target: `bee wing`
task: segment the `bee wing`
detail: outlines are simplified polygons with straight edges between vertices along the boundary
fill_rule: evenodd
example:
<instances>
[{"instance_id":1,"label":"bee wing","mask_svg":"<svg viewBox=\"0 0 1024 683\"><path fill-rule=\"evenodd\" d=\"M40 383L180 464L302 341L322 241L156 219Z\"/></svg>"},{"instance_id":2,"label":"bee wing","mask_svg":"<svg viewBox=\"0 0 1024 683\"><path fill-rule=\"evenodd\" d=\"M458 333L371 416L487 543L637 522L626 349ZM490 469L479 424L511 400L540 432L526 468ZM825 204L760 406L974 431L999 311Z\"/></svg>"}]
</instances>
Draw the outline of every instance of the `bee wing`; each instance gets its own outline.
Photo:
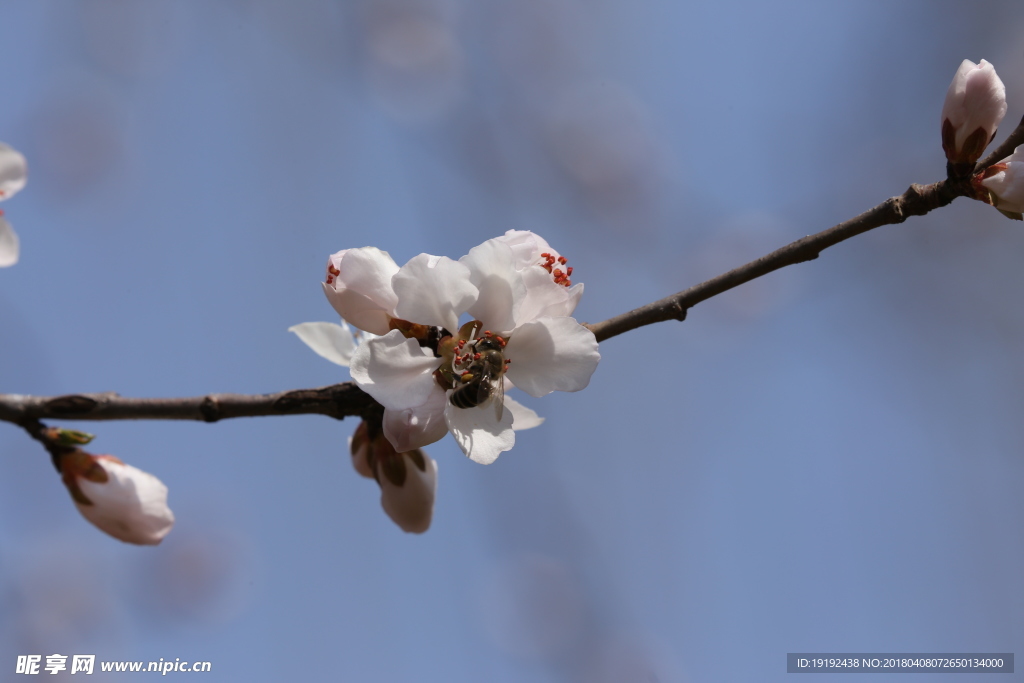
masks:
<instances>
[{"instance_id":1,"label":"bee wing","mask_svg":"<svg viewBox=\"0 0 1024 683\"><path fill-rule=\"evenodd\" d=\"M498 422L501 422L504 408L504 377L499 376L493 380L495 389L492 396L496 418Z\"/></svg>"}]
</instances>

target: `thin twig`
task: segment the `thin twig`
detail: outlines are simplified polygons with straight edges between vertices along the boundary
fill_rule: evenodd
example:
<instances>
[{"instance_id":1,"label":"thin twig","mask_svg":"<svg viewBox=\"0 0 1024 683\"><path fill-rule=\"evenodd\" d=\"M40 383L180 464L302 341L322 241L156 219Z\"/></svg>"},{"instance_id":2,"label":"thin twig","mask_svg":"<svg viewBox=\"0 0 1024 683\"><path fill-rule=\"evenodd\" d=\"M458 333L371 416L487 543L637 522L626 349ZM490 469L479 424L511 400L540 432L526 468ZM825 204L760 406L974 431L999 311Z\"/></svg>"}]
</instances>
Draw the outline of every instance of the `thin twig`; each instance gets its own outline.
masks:
<instances>
[{"instance_id":1,"label":"thin twig","mask_svg":"<svg viewBox=\"0 0 1024 683\"><path fill-rule=\"evenodd\" d=\"M1017 146L1024 144L1024 117L1016 129L994 150L986 157L977 164L975 171L979 171L1009 156L1013 153Z\"/></svg>"},{"instance_id":2,"label":"thin twig","mask_svg":"<svg viewBox=\"0 0 1024 683\"><path fill-rule=\"evenodd\" d=\"M800 239L744 265L685 290L599 323L588 325L600 342L638 327L669 320L684 320L688 309L701 302L778 269L817 258L821 251L847 239L884 225L903 223L909 216L923 215L934 209L947 205L959 196L968 195L971 190L967 180L946 180L926 186L914 184L900 196L891 198L866 212L826 230Z\"/></svg>"}]
</instances>

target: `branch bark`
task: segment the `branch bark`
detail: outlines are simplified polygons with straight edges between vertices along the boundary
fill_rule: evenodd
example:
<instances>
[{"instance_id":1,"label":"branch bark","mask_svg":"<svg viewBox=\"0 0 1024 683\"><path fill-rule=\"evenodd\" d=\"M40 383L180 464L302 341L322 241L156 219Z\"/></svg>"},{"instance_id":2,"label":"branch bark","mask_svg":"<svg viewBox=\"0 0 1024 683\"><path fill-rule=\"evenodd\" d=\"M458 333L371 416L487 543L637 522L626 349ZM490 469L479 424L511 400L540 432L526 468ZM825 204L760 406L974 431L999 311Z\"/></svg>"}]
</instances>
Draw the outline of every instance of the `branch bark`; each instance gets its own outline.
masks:
<instances>
[{"instance_id":1,"label":"branch bark","mask_svg":"<svg viewBox=\"0 0 1024 683\"><path fill-rule=\"evenodd\" d=\"M368 395L351 382L310 389L301 389L261 395L227 394L211 394L197 397L160 399L123 397L115 393L76 394L53 397L39 397L0 393L0 420L23 425L43 419L106 421L144 419L185 420L212 422L230 418L284 415L319 414L341 419L348 416L374 417L383 409Z\"/></svg>"}]
</instances>

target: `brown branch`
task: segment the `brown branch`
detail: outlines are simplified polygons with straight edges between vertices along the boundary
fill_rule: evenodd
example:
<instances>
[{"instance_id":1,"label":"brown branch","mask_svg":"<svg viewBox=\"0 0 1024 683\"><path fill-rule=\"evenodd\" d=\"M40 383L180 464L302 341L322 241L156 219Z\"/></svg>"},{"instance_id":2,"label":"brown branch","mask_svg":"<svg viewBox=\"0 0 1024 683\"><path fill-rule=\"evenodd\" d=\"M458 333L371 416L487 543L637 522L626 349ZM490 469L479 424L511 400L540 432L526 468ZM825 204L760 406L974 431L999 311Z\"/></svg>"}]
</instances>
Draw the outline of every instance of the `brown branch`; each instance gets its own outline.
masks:
<instances>
[{"instance_id":1,"label":"brown branch","mask_svg":"<svg viewBox=\"0 0 1024 683\"><path fill-rule=\"evenodd\" d=\"M781 268L815 259L824 249L855 236L884 225L903 223L909 216L923 215L935 209L949 204L957 197L971 194L969 181L950 179L925 186L914 184L900 196L891 198L866 212L826 230L800 239L755 260L683 291L596 324L586 325L593 331L599 342L646 325L669 320L684 320L689 308L703 301Z\"/></svg>"},{"instance_id":2,"label":"brown branch","mask_svg":"<svg viewBox=\"0 0 1024 683\"><path fill-rule=\"evenodd\" d=\"M294 390L262 395L216 394L195 397L160 399L122 397L115 393L77 394L52 397L39 397L0 393L0 421L13 422L25 426L42 419L105 421L143 419L190 420L210 422L231 418L283 415L320 414L340 419L349 416L371 417L380 412L380 406L367 394L352 383L342 383L320 388Z\"/></svg>"}]
</instances>

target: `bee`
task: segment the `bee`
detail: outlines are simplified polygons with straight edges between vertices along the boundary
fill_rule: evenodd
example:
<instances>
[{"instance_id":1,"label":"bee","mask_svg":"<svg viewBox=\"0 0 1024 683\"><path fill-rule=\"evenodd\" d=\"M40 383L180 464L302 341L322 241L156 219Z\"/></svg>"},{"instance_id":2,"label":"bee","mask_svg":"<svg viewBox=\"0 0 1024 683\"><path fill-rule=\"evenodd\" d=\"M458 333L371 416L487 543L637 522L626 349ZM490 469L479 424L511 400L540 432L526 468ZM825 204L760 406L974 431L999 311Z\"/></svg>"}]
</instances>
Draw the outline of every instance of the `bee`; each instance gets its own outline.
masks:
<instances>
[{"instance_id":1,"label":"bee","mask_svg":"<svg viewBox=\"0 0 1024 683\"><path fill-rule=\"evenodd\" d=\"M449 399L451 404L458 408L470 408L480 406L490 399L494 406L496 418L500 421L503 413L504 385L503 377L507 364L502 352L504 341L500 337L486 336L474 342L471 359L465 369L459 376L460 384L456 386Z\"/></svg>"}]
</instances>

